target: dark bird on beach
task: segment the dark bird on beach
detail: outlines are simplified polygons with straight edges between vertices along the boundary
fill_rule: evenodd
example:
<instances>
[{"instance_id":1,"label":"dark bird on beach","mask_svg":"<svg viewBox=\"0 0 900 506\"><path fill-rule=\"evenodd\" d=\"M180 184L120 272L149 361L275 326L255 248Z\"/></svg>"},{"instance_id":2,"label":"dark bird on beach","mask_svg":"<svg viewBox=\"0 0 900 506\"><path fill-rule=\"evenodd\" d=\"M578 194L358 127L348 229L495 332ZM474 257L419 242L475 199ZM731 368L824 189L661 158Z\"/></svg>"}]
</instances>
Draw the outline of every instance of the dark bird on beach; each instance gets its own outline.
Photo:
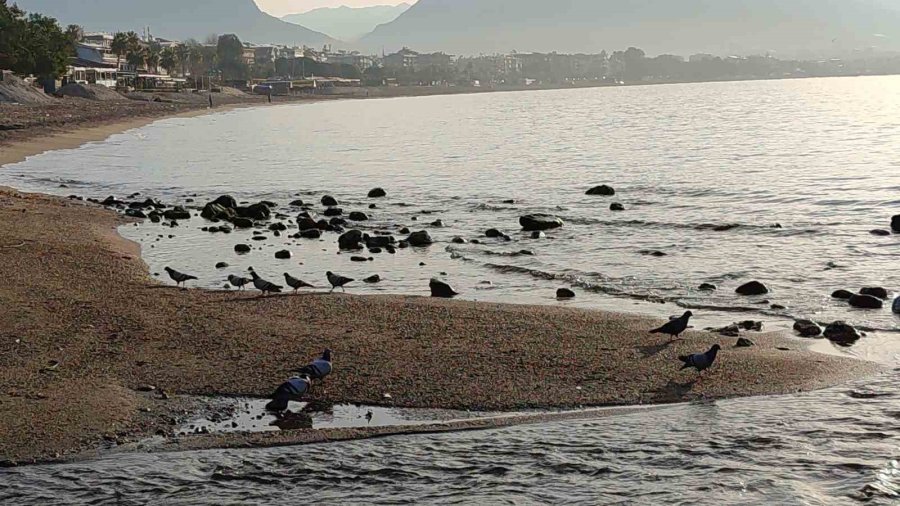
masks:
<instances>
[{"instance_id":1,"label":"dark bird on beach","mask_svg":"<svg viewBox=\"0 0 900 506\"><path fill-rule=\"evenodd\" d=\"M241 277L234 275L229 275L228 280L231 285L241 290L244 290L245 285L252 283L252 279Z\"/></svg>"},{"instance_id":2,"label":"dark bird on beach","mask_svg":"<svg viewBox=\"0 0 900 506\"><path fill-rule=\"evenodd\" d=\"M283 287L280 286L263 279L254 271L251 271L251 275L253 279L253 283L255 288L259 290L265 295L268 293L281 293Z\"/></svg>"},{"instance_id":3,"label":"dark bird on beach","mask_svg":"<svg viewBox=\"0 0 900 506\"><path fill-rule=\"evenodd\" d=\"M176 281L176 286L184 284L190 280L197 280L197 277L179 272L169 267L165 267L165 271L167 272L169 276L172 280Z\"/></svg>"},{"instance_id":4,"label":"dark bird on beach","mask_svg":"<svg viewBox=\"0 0 900 506\"><path fill-rule=\"evenodd\" d=\"M345 292L344 286L354 281L354 279L338 275L328 271L326 274L328 280L332 287L331 291L333 292L335 288L339 287Z\"/></svg>"},{"instance_id":5,"label":"dark bird on beach","mask_svg":"<svg viewBox=\"0 0 900 506\"><path fill-rule=\"evenodd\" d=\"M366 419L368 424L370 424L373 417L373 412L370 410L368 410L365 416Z\"/></svg>"},{"instance_id":6,"label":"dark bird on beach","mask_svg":"<svg viewBox=\"0 0 900 506\"><path fill-rule=\"evenodd\" d=\"M332 351L326 348L321 357L314 360L308 364L300 368L297 372L299 376L307 376L312 380L318 380L323 381L332 371Z\"/></svg>"},{"instance_id":7,"label":"dark bird on beach","mask_svg":"<svg viewBox=\"0 0 900 506\"><path fill-rule=\"evenodd\" d=\"M680 356L677 358L685 365L679 370L684 370L690 368L695 368L700 373L709 368L713 365L721 348L719 344L715 344L708 352L704 353Z\"/></svg>"},{"instance_id":8,"label":"dark bird on beach","mask_svg":"<svg viewBox=\"0 0 900 506\"><path fill-rule=\"evenodd\" d=\"M311 386L311 382L309 378L304 376L299 376L291 378L279 386L272 395L272 400L266 404L266 409L270 411L283 411L287 409L289 401L301 401L303 396L308 393Z\"/></svg>"},{"instance_id":9,"label":"dark bird on beach","mask_svg":"<svg viewBox=\"0 0 900 506\"><path fill-rule=\"evenodd\" d=\"M688 327L689 321L693 314L691 311L686 311L681 317L672 319L664 325L657 329L650 331L651 334L666 334L674 337L677 339Z\"/></svg>"},{"instance_id":10,"label":"dark bird on beach","mask_svg":"<svg viewBox=\"0 0 900 506\"><path fill-rule=\"evenodd\" d=\"M299 279L292 277L289 273L284 273L285 280L288 286L292 288L296 292L302 288L314 288L314 286Z\"/></svg>"}]
</instances>

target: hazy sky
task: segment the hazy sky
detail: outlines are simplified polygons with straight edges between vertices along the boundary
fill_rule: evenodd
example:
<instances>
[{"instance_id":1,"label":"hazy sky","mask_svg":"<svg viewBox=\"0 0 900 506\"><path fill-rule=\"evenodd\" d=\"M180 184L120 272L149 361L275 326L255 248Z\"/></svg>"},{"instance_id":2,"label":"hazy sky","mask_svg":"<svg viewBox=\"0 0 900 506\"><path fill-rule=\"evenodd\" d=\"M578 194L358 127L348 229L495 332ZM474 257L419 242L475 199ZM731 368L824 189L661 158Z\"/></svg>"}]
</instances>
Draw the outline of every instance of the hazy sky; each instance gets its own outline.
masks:
<instances>
[{"instance_id":1,"label":"hazy sky","mask_svg":"<svg viewBox=\"0 0 900 506\"><path fill-rule=\"evenodd\" d=\"M404 2L404 0L255 0L261 9L275 16L282 16L288 14L308 11L316 8L325 7L337 7L342 5L346 5L352 7L357 7L377 5L396 5ZM407 3L415 3L415 0L406 0Z\"/></svg>"}]
</instances>

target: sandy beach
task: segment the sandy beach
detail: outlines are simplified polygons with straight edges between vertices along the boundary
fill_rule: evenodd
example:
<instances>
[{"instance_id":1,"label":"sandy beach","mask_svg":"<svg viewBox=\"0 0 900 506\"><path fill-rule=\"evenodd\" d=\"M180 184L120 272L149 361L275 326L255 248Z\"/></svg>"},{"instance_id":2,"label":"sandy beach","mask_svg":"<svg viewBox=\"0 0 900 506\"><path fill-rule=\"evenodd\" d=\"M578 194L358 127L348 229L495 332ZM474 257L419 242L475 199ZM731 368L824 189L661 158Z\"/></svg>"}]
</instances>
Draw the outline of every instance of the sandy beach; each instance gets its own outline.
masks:
<instances>
[{"instance_id":1,"label":"sandy beach","mask_svg":"<svg viewBox=\"0 0 900 506\"><path fill-rule=\"evenodd\" d=\"M177 394L267 396L295 367L307 361L327 346L335 351L335 373L329 381L327 401L408 407L502 410L671 403L698 399L787 393L821 388L877 372L878 366L853 359L812 353L800 341L776 335L753 335L754 348L734 348L735 340L694 331L678 342L646 332L662 322L640 316L546 306L505 305L401 296L361 296L315 293L260 298L254 293L182 290L161 284L150 277L137 245L120 238L115 227L129 224L117 213L78 201L5 189L0 192L0 257L7 282L0 288L0 439L0 460L8 464L71 458L109 442L128 443L157 433L171 434L176 418L186 410ZM385 430L307 433L202 438L171 445L179 448L278 444L379 435ZM704 351L716 342L724 348L715 367L698 383L694 372L679 372L678 355ZM6 161L33 153L137 125L128 121L54 140L22 144ZM168 400L136 391L148 384L177 397Z\"/></svg>"}]
</instances>

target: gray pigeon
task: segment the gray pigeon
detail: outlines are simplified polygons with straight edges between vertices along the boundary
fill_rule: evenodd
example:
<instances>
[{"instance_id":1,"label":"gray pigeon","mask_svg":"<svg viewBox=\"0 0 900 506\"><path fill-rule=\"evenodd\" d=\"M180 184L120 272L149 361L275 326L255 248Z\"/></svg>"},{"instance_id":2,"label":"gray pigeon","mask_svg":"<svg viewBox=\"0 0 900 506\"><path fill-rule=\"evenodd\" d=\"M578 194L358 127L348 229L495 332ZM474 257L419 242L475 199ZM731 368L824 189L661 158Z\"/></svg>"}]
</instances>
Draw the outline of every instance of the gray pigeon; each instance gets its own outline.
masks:
<instances>
[{"instance_id":1,"label":"gray pigeon","mask_svg":"<svg viewBox=\"0 0 900 506\"><path fill-rule=\"evenodd\" d=\"M251 275L253 279L254 287L261 291L265 295L268 293L281 293L283 287L274 284L261 278L255 271L251 271Z\"/></svg>"},{"instance_id":2,"label":"gray pigeon","mask_svg":"<svg viewBox=\"0 0 900 506\"><path fill-rule=\"evenodd\" d=\"M717 354L721 349L720 345L715 344L707 353L679 356L679 360L684 364L681 370L684 370L690 368L695 368L700 373L711 367L717 358Z\"/></svg>"},{"instance_id":3,"label":"gray pigeon","mask_svg":"<svg viewBox=\"0 0 900 506\"><path fill-rule=\"evenodd\" d=\"M285 280L288 286L292 288L296 292L302 288L314 288L314 286L299 279L293 277L287 273L284 273Z\"/></svg>"},{"instance_id":4,"label":"gray pigeon","mask_svg":"<svg viewBox=\"0 0 900 506\"><path fill-rule=\"evenodd\" d=\"M241 277L234 275L229 275L228 280L231 285L241 290L244 290L245 285L252 283L252 279Z\"/></svg>"},{"instance_id":5,"label":"gray pigeon","mask_svg":"<svg viewBox=\"0 0 900 506\"><path fill-rule=\"evenodd\" d=\"M671 320L664 325L657 329L650 331L651 334L666 334L678 338L688 327L689 321L693 314L691 311L686 311L682 316Z\"/></svg>"},{"instance_id":6,"label":"gray pigeon","mask_svg":"<svg viewBox=\"0 0 900 506\"><path fill-rule=\"evenodd\" d=\"M197 277L179 272L169 267L165 267L165 271L167 272L169 276L172 280L176 281L176 287L183 284L190 280L197 280Z\"/></svg>"},{"instance_id":7,"label":"gray pigeon","mask_svg":"<svg viewBox=\"0 0 900 506\"><path fill-rule=\"evenodd\" d=\"M344 286L354 281L354 279L338 275L330 271L329 270L326 274L328 280L332 287L331 292L333 292L335 288L339 287L345 292Z\"/></svg>"},{"instance_id":8,"label":"gray pigeon","mask_svg":"<svg viewBox=\"0 0 900 506\"><path fill-rule=\"evenodd\" d=\"M313 380L324 380L332 371L332 351L329 349L325 349L321 357L312 361L298 370L298 374L301 376L307 376Z\"/></svg>"},{"instance_id":9,"label":"gray pigeon","mask_svg":"<svg viewBox=\"0 0 900 506\"><path fill-rule=\"evenodd\" d=\"M287 408L289 401L301 401L303 396L308 393L311 386L310 378L305 376L295 377L288 380L278 387L272 396L272 401L266 404L266 409L270 411L283 411Z\"/></svg>"}]
</instances>

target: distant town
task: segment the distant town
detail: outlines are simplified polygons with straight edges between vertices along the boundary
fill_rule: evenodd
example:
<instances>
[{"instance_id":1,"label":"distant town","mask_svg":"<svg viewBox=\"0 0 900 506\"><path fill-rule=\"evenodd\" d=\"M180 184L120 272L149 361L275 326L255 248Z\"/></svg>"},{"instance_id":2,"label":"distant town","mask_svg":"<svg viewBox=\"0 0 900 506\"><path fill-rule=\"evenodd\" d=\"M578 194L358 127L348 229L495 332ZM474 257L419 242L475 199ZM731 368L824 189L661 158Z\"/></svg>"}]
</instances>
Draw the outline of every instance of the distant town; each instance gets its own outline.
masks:
<instances>
[{"instance_id":1,"label":"distant town","mask_svg":"<svg viewBox=\"0 0 900 506\"><path fill-rule=\"evenodd\" d=\"M210 36L203 40L174 41L154 36L152 32L86 33L77 25L60 28L53 19L2 5L13 30L19 22L22 37L0 37L0 68L30 79L49 93L69 83L97 84L123 91L135 90L174 91L189 89L214 90L222 85L253 93L270 95L315 94L352 94L369 87L466 87L470 88L615 86L626 84L900 74L900 56L861 52L856 58L807 61L782 60L768 56L665 55L649 57L639 48L593 54L521 53L461 56L440 52L426 53L407 48L388 54L366 54L323 47L268 45L244 41L232 34ZM29 37L44 37L36 42ZM40 50L49 54L35 56Z\"/></svg>"}]
</instances>

